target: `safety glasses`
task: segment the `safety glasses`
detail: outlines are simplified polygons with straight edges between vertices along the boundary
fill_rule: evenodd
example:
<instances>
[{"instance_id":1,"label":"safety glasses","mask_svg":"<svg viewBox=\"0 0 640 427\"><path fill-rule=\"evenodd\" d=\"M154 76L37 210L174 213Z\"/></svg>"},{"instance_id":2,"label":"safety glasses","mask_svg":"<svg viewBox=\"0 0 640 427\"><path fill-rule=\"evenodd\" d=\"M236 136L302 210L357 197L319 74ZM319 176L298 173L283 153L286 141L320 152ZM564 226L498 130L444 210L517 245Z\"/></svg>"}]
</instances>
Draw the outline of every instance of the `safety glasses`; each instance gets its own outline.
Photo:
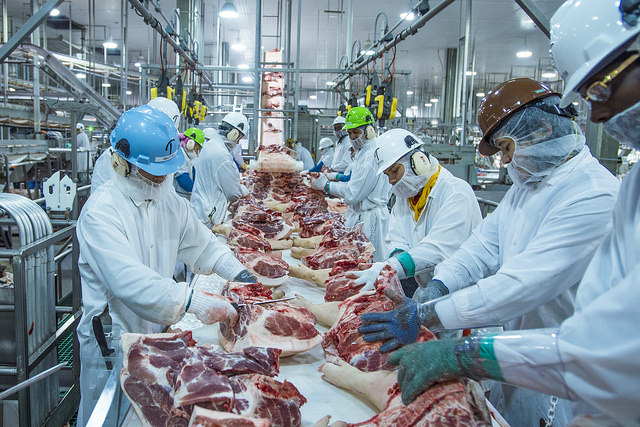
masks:
<instances>
[{"instance_id":1,"label":"safety glasses","mask_svg":"<svg viewBox=\"0 0 640 427\"><path fill-rule=\"evenodd\" d=\"M640 53L635 53L628 58L616 68L608 74L602 79L591 84L587 89L583 96L587 101L598 102L604 102L608 100L612 93L610 86L609 86L614 79L640 57Z\"/></svg>"}]
</instances>

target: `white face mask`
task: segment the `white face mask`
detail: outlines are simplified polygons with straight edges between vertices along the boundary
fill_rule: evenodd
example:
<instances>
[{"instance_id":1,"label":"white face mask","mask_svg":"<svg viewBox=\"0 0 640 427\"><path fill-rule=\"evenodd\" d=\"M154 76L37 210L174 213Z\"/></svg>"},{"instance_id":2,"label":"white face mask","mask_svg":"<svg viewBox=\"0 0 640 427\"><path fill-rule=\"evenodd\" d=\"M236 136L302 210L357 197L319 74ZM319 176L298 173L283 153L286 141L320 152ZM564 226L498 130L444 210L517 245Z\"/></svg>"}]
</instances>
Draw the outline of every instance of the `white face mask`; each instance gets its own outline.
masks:
<instances>
[{"instance_id":1,"label":"white face mask","mask_svg":"<svg viewBox=\"0 0 640 427\"><path fill-rule=\"evenodd\" d=\"M347 135L347 131L343 129L336 131L334 129L334 134L336 138L340 139L345 136Z\"/></svg>"},{"instance_id":2,"label":"white face mask","mask_svg":"<svg viewBox=\"0 0 640 427\"><path fill-rule=\"evenodd\" d=\"M191 150L189 150L185 149L184 151L185 155L188 159L192 160L198 157L198 156L195 151Z\"/></svg>"},{"instance_id":3,"label":"white face mask","mask_svg":"<svg viewBox=\"0 0 640 427\"><path fill-rule=\"evenodd\" d=\"M607 133L618 141L636 149L636 150L640 150L640 101L632 106L616 115L604 124L604 128Z\"/></svg>"},{"instance_id":4,"label":"white face mask","mask_svg":"<svg viewBox=\"0 0 640 427\"><path fill-rule=\"evenodd\" d=\"M405 171L401 179L396 184L392 186L391 191L399 198L405 198L407 199L415 196L420 193L431 177L435 172L424 175L416 175L410 168L409 162L403 160L399 161L405 165ZM435 163L436 168L436 172L438 164Z\"/></svg>"},{"instance_id":5,"label":"white face mask","mask_svg":"<svg viewBox=\"0 0 640 427\"><path fill-rule=\"evenodd\" d=\"M114 172L112 176L116 186L126 195L135 200L161 200L168 196L173 189L173 174L167 175L161 183L156 183L142 176L138 167L132 165L130 173L126 178Z\"/></svg>"},{"instance_id":6,"label":"white face mask","mask_svg":"<svg viewBox=\"0 0 640 427\"><path fill-rule=\"evenodd\" d=\"M360 137L351 140L352 147L357 150L361 150L365 145L367 141L362 134Z\"/></svg>"}]
</instances>

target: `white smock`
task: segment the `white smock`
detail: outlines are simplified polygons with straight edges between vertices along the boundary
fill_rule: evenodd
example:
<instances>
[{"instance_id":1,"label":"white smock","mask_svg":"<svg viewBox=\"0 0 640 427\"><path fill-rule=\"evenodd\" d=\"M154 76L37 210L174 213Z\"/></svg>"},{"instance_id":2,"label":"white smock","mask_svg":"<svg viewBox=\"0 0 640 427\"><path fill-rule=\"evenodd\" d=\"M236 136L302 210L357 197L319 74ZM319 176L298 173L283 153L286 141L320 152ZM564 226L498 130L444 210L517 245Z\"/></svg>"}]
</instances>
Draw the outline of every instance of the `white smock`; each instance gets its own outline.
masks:
<instances>
[{"instance_id":1,"label":"white smock","mask_svg":"<svg viewBox=\"0 0 640 427\"><path fill-rule=\"evenodd\" d=\"M90 155L91 148L88 136L83 130L77 136L77 172L88 172L88 165L91 161L91 153Z\"/></svg>"},{"instance_id":2,"label":"white smock","mask_svg":"<svg viewBox=\"0 0 640 427\"><path fill-rule=\"evenodd\" d=\"M382 261L387 259L387 252L385 243L388 227L389 212L387 205L390 195L391 186L385 174L377 174L377 162L374 155L375 149L375 144L372 140L367 142L363 148L356 153L351 166L351 179L347 182L330 182L329 187L330 195L341 197L349 208L345 216L346 220L346 226L351 227L362 222L362 230L375 247L374 261Z\"/></svg>"},{"instance_id":3,"label":"white smock","mask_svg":"<svg viewBox=\"0 0 640 427\"><path fill-rule=\"evenodd\" d=\"M296 159L298 161L303 161L303 170L307 170L314 167L314 161L312 156L308 149L305 148L301 143L297 143L295 150L297 154Z\"/></svg>"},{"instance_id":4,"label":"white smock","mask_svg":"<svg viewBox=\"0 0 640 427\"><path fill-rule=\"evenodd\" d=\"M350 147L351 149L351 144L349 136L345 135L337 141L332 162L331 170L334 172L345 173L345 172L352 161Z\"/></svg>"},{"instance_id":5,"label":"white smock","mask_svg":"<svg viewBox=\"0 0 640 427\"><path fill-rule=\"evenodd\" d=\"M234 161L236 162L238 167L239 167L244 164L244 159L242 155L242 146L239 141L233 145L233 147L230 152Z\"/></svg>"},{"instance_id":6,"label":"white smock","mask_svg":"<svg viewBox=\"0 0 640 427\"><path fill-rule=\"evenodd\" d=\"M427 198L427 202L417 222L407 199L397 199L390 216L386 245L389 256L397 249L408 252L415 265L415 278L422 287L431 280L435 266L452 255L470 235L472 231L482 220L481 212L475 195L468 183L454 176L442 166L438 177ZM400 279L407 278L403 268L398 268Z\"/></svg>"},{"instance_id":7,"label":"white smock","mask_svg":"<svg viewBox=\"0 0 640 427\"><path fill-rule=\"evenodd\" d=\"M102 185L111 179L111 172L112 168L111 161L112 150L109 146L98 158L94 166L92 175L91 180L91 195Z\"/></svg>"},{"instance_id":8,"label":"white smock","mask_svg":"<svg viewBox=\"0 0 640 427\"><path fill-rule=\"evenodd\" d=\"M189 199L191 195L191 192L181 187L177 181L177 177L181 175L186 173L193 182L194 178L194 163L197 158L198 157L190 158L183 146L181 148L183 151L185 161L178 171L175 173L174 180L174 188L177 194L185 198Z\"/></svg>"},{"instance_id":9,"label":"white smock","mask_svg":"<svg viewBox=\"0 0 640 427\"><path fill-rule=\"evenodd\" d=\"M324 167L331 168L332 162L334 157L334 153L335 151L333 147L330 147L323 150L321 150L321 155L320 162L322 162Z\"/></svg>"},{"instance_id":10,"label":"white smock","mask_svg":"<svg viewBox=\"0 0 640 427\"><path fill-rule=\"evenodd\" d=\"M210 228L215 224L223 223L229 203L234 201L248 194L247 188L240 183L240 173L232 158L230 153L225 144L222 136L216 135L204 145L195 165L197 171L190 201L191 205L200 221Z\"/></svg>"},{"instance_id":11,"label":"white smock","mask_svg":"<svg viewBox=\"0 0 640 427\"><path fill-rule=\"evenodd\" d=\"M107 307L114 327L120 333L131 332L148 334L160 332L164 325L170 325L181 319L185 312L187 299L191 291L187 283L172 281L172 275L176 261L187 263L194 273L210 274L215 272L229 281L245 269L226 247L194 215L186 200L178 196L170 186L162 198L155 200L135 200L129 196L121 177L114 177L92 194L83 208L77 224L77 233L80 251L79 265L82 287L83 314L77 330L80 347L81 367L80 381L82 398L77 425L85 425L107 379L105 363L93 332L92 318L102 314ZM112 343L111 347L116 349L119 343Z\"/></svg>"},{"instance_id":12,"label":"white smock","mask_svg":"<svg viewBox=\"0 0 640 427\"><path fill-rule=\"evenodd\" d=\"M564 319L572 315L576 288L597 247L610 229L611 212L619 187L619 181L596 160L585 145L580 153L551 172L547 179L535 187L512 186L494 212L482 221L469 238L454 255L436 267L434 278L442 281L450 292L450 297L436 304L435 309L442 324L446 329L471 328L492 325L503 325L506 330L558 327ZM492 390L491 401L512 425L527 425L534 417L545 416L549 403L549 396L527 390L496 383ZM557 409L557 425L564 425L571 416L569 402L561 401Z\"/></svg>"}]
</instances>

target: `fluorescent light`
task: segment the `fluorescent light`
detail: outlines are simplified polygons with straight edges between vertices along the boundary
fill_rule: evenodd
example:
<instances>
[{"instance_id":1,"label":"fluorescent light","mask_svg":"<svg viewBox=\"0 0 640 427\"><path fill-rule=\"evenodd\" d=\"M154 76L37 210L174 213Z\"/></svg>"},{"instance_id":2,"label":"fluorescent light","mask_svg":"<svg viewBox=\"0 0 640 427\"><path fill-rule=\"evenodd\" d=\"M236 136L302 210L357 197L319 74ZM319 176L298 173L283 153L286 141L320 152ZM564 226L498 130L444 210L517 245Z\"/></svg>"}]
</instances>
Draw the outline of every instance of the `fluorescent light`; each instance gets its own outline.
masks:
<instances>
[{"instance_id":1,"label":"fluorescent light","mask_svg":"<svg viewBox=\"0 0 640 427\"><path fill-rule=\"evenodd\" d=\"M485 93L483 92L477 92L476 95L478 97L485 97Z\"/></svg>"},{"instance_id":2,"label":"fluorescent light","mask_svg":"<svg viewBox=\"0 0 640 427\"><path fill-rule=\"evenodd\" d=\"M100 86L107 88L111 87L111 84L109 83L102 83L102 85Z\"/></svg>"},{"instance_id":3,"label":"fluorescent light","mask_svg":"<svg viewBox=\"0 0 640 427\"><path fill-rule=\"evenodd\" d=\"M429 101L432 103L436 103L440 100L437 98L431 98Z\"/></svg>"},{"instance_id":4,"label":"fluorescent light","mask_svg":"<svg viewBox=\"0 0 640 427\"><path fill-rule=\"evenodd\" d=\"M60 13L59 9L55 8L51 10L50 15L50 16L55 17L59 16L61 12Z\"/></svg>"},{"instance_id":5,"label":"fluorescent light","mask_svg":"<svg viewBox=\"0 0 640 427\"><path fill-rule=\"evenodd\" d=\"M412 95L415 93L412 91L407 91L406 94L408 95Z\"/></svg>"},{"instance_id":6,"label":"fluorescent light","mask_svg":"<svg viewBox=\"0 0 640 427\"><path fill-rule=\"evenodd\" d=\"M335 82L331 81L327 81L326 84L328 86L336 86L337 84Z\"/></svg>"},{"instance_id":7,"label":"fluorescent light","mask_svg":"<svg viewBox=\"0 0 640 427\"><path fill-rule=\"evenodd\" d=\"M239 51L245 50L246 46L238 39L236 42L231 45L232 50Z\"/></svg>"},{"instance_id":8,"label":"fluorescent light","mask_svg":"<svg viewBox=\"0 0 640 427\"><path fill-rule=\"evenodd\" d=\"M246 76L242 78L242 81L246 83L249 83L253 81L253 78L249 76Z\"/></svg>"},{"instance_id":9,"label":"fluorescent light","mask_svg":"<svg viewBox=\"0 0 640 427\"><path fill-rule=\"evenodd\" d=\"M418 106L417 105L413 105L412 107L411 105L411 109L416 110L418 109Z\"/></svg>"},{"instance_id":10,"label":"fluorescent light","mask_svg":"<svg viewBox=\"0 0 640 427\"><path fill-rule=\"evenodd\" d=\"M424 105L427 107L430 107L434 104L430 103L425 103Z\"/></svg>"},{"instance_id":11,"label":"fluorescent light","mask_svg":"<svg viewBox=\"0 0 640 427\"><path fill-rule=\"evenodd\" d=\"M84 79L86 78L86 74L80 72L75 74L76 78L80 79Z\"/></svg>"},{"instance_id":12,"label":"fluorescent light","mask_svg":"<svg viewBox=\"0 0 640 427\"><path fill-rule=\"evenodd\" d=\"M132 95L132 91L130 90L126 90L126 94L128 95Z\"/></svg>"},{"instance_id":13,"label":"fluorescent light","mask_svg":"<svg viewBox=\"0 0 640 427\"><path fill-rule=\"evenodd\" d=\"M406 12L400 14L401 19L405 19L409 21L410 21L414 20L415 16L413 12L406 13Z\"/></svg>"},{"instance_id":14,"label":"fluorescent light","mask_svg":"<svg viewBox=\"0 0 640 427\"><path fill-rule=\"evenodd\" d=\"M241 69L248 69L250 68L249 65L245 64L239 64L237 67Z\"/></svg>"},{"instance_id":15,"label":"fluorescent light","mask_svg":"<svg viewBox=\"0 0 640 427\"><path fill-rule=\"evenodd\" d=\"M552 71L548 72L544 72L541 74L542 78L556 78L557 76L556 72L551 72Z\"/></svg>"},{"instance_id":16,"label":"fluorescent light","mask_svg":"<svg viewBox=\"0 0 640 427\"><path fill-rule=\"evenodd\" d=\"M528 58L532 56L532 52L530 51L520 51L516 53L516 56L519 58Z\"/></svg>"},{"instance_id":17,"label":"fluorescent light","mask_svg":"<svg viewBox=\"0 0 640 427\"><path fill-rule=\"evenodd\" d=\"M434 126L438 124L438 120L436 119L432 119L431 121L431 125L435 125Z\"/></svg>"},{"instance_id":18,"label":"fluorescent light","mask_svg":"<svg viewBox=\"0 0 640 427\"><path fill-rule=\"evenodd\" d=\"M103 47L107 49L115 49L119 46L118 45L110 36L109 39L103 42Z\"/></svg>"},{"instance_id":19,"label":"fluorescent light","mask_svg":"<svg viewBox=\"0 0 640 427\"><path fill-rule=\"evenodd\" d=\"M579 104L579 102L573 102L574 107L575 106L578 106Z\"/></svg>"},{"instance_id":20,"label":"fluorescent light","mask_svg":"<svg viewBox=\"0 0 640 427\"><path fill-rule=\"evenodd\" d=\"M315 95L311 95L310 94L309 99L316 100L317 98L317 96Z\"/></svg>"},{"instance_id":21,"label":"fluorescent light","mask_svg":"<svg viewBox=\"0 0 640 427\"><path fill-rule=\"evenodd\" d=\"M363 55L370 56L376 53L372 50L362 50L361 52L360 50L360 55Z\"/></svg>"},{"instance_id":22,"label":"fluorescent light","mask_svg":"<svg viewBox=\"0 0 640 427\"><path fill-rule=\"evenodd\" d=\"M476 76L477 74L477 72L473 71L467 71L465 72L466 76Z\"/></svg>"},{"instance_id":23,"label":"fluorescent light","mask_svg":"<svg viewBox=\"0 0 640 427\"><path fill-rule=\"evenodd\" d=\"M238 18L239 14L232 0L226 0L219 12L219 16L222 18L229 19L233 19Z\"/></svg>"},{"instance_id":24,"label":"fluorescent light","mask_svg":"<svg viewBox=\"0 0 640 427\"><path fill-rule=\"evenodd\" d=\"M15 92L15 89L11 87L9 89L10 92Z\"/></svg>"},{"instance_id":25,"label":"fluorescent light","mask_svg":"<svg viewBox=\"0 0 640 427\"><path fill-rule=\"evenodd\" d=\"M134 66L139 68L141 67L141 63L140 62L136 62L135 64L134 62Z\"/></svg>"}]
</instances>

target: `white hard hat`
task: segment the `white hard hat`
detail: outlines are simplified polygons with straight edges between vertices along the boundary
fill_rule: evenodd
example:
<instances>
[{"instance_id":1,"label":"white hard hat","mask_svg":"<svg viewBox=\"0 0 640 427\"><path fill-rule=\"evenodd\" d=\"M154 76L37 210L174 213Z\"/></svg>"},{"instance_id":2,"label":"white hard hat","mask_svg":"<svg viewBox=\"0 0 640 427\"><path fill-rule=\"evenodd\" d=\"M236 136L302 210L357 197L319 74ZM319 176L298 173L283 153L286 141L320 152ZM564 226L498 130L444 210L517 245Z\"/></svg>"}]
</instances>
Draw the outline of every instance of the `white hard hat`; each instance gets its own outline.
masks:
<instances>
[{"instance_id":1,"label":"white hard hat","mask_svg":"<svg viewBox=\"0 0 640 427\"><path fill-rule=\"evenodd\" d=\"M176 129L178 129L180 120L180 110L175 102L165 97L155 97L146 104L163 112L169 116L175 125Z\"/></svg>"},{"instance_id":2,"label":"white hard hat","mask_svg":"<svg viewBox=\"0 0 640 427\"><path fill-rule=\"evenodd\" d=\"M242 133L244 136L248 135L249 129L249 125L247 117L243 114L239 112L231 112L224 116L222 121L232 126Z\"/></svg>"},{"instance_id":3,"label":"white hard hat","mask_svg":"<svg viewBox=\"0 0 640 427\"><path fill-rule=\"evenodd\" d=\"M321 151L322 149L334 146L334 142L329 138L327 137L323 137L319 142L319 147Z\"/></svg>"},{"instance_id":4,"label":"white hard hat","mask_svg":"<svg viewBox=\"0 0 640 427\"><path fill-rule=\"evenodd\" d=\"M333 126L335 126L337 124L343 124L343 126L346 122L345 117L341 116L337 116L334 120L333 122Z\"/></svg>"},{"instance_id":5,"label":"white hard hat","mask_svg":"<svg viewBox=\"0 0 640 427\"><path fill-rule=\"evenodd\" d=\"M203 131L205 138L205 142L217 137L215 136L219 133L213 128L210 127L208 128L203 129Z\"/></svg>"},{"instance_id":6,"label":"white hard hat","mask_svg":"<svg viewBox=\"0 0 640 427\"><path fill-rule=\"evenodd\" d=\"M83 124L81 123L77 123L76 126L76 130L79 130L84 131L85 128Z\"/></svg>"},{"instance_id":7,"label":"white hard hat","mask_svg":"<svg viewBox=\"0 0 640 427\"><path fill-rule=\"evenodd\" d=\"M619 8L620 1L612 0L571 0L564 3L556 12L551 19L551 49L554 63L565 83L565 88L560 107L565 107L578 98L577 89L585 80L607 65L604 60L614 60L609 57L634 38L640 31L640 22L633 26L629 25L622 20L622 13Z\"/></svg>"},{"instance_id":8,"label":"white hard hat","mask_svg":"<svg viewBox=\"0 0 640 427\"><path fill-rule=\"evenodd\" d=\"M412 133L403 129L392 129L375 138L376 147L375 152L375 157L378 163L378 169L377 174L379 175L405 155L415 149L419 149L424 143Z\"/></svg>"}]
</instances>

